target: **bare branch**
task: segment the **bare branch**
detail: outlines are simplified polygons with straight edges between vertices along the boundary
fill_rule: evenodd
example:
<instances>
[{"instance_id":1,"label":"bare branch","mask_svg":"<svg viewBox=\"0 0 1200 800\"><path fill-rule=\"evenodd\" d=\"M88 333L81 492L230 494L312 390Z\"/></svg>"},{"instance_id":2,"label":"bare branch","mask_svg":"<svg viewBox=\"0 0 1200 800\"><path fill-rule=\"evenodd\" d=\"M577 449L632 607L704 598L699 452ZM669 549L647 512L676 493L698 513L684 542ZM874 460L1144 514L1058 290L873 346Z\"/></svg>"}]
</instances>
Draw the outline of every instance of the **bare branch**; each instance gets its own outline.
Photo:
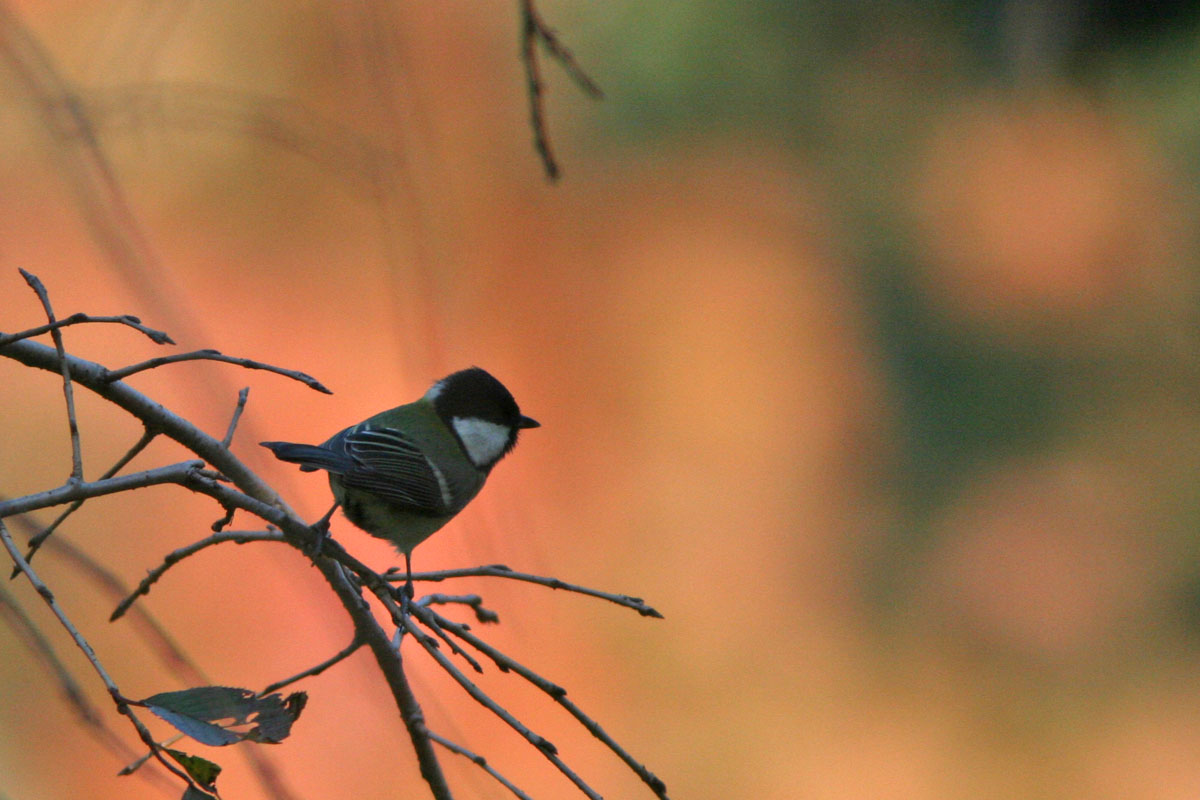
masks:
<instances>
[{"instance_id":1,"label":"bare branch","mask_svg":"<svg viewBox=\"0 0 1200 800\"><path fill-rule=\"evenodd\" d=\"M218 533L232 523L236 510L235 508L225 508L225 514L213 523L210 525L211 530Z\"/></svg>"},{"instance_id":2,"label":"bare branch","mask_svg":"<svg viewBox=\"0 0 1200 800\"><path fill-rule=\"evenodd\" d=\"M431 617L422 620L450 649L452 653L459 656L469 663L476 673L483 673L483 668L475 658L445 633L437 623L438 617ZM398 640L406 630L402 625L398 630ZM429 601L431 597L422 597L421 601L423 605Z\"/></svg>"},{"instance_id":3,"label":"bare branch","mask_svg":"<svg viewBox=\"0 0 1200 800\"><path fill-rule=\"evenodd\" d=\"M189 475L203 467L203 462L194 460L174 464L128 475L89 482L68 483L58 488L0 502L0 518L76 501L158 485L171 483L186 485Z\"/></svg>"},{"instance_id":4,"label":"bare branch","mask_svg":"<svg viewBox=\"0 0 1200 800\"><path fill-rule=\"evenodd\" d=\"M237 403L233 414L225 435L222 440L222 444L228 448L231 443L238 423L246 406L249 391L249 387L244 387L239 391Z\"/></svg>"},{"instance_id":5,"label":"bare branch","mask_svg":"<svg viewBox=\"0 0 1200 800\"><path fill-rule=\"evenodd\" d=\"M391 639L379 625L365 600L348 579L340 565L327 558L317 558L315 563L325 576L354 621L356 638L361 638L372 651L397 704L416 753L421 774L437 800L454 800L434 750L423 712L404 672L399 650L391 646ZM389 588L380 580L376 580L376 590Z\"/></svg>"},{"instance_id":6,"label":"bare branch","mask_svg":"<svg viewBox=\"0 0 1200 800\"><path fill-rule=\"evenodd\" d=\"M130 617L135 630L157 655L162 662L182 679L184 683L192 685L206 685L212 683L199 667L190 659L158 620L143 607L135 607ZM114 600L118 601L129 595L129 590L113 572L104 567L65 538L59 536L48 541L48 547L56 555L72 563ZM260 749L242 749L241 753L247 759L268 796L283 800L295 796L283 783L275 767ZM117 739L115 747L110 747L126 764L139 757L136 751ZM154 779L161 784L176 787L160 770L137 770L144 780ZM19 515L12 518L16 523L32 530L37 529L28 515ZM115 738L114 734L105 726L104 732ZM152 754L146 753L141 761L150 758Z\"/></svg>"},{"instance_id":7,"label":"bare branch","mask_svg":"<svg viewBox=\"0 0 1200 800\"><path fill-rule=\"evenodd\" d=\"M263 541L284 542L284 535L277 531L227 531L213 534L201 540L175 550L167 554L160 565L149 571L128 596L120 602L110 616L110 621L115 621L123 616L140 596L147 595L151 588L166 572L169 568L186 558L206 548L226 542L242 544L254 541Z\"/></svg>"},{"instance_id":8,"label":"bare branch","mask_svg":"<svg viewBox=\"0 0 1200 800\"><path fill-rule=\"evenodd\" d=\"M100 477L102 478L108 478L113 476L129 463L149 445L159 432L148 426L145 427L142 435L118 461Z\"/></svg>"},{"instance_id":9,"label":"bare branch","mask_svg":"<svg viewBox=\"0 0 1200 800\"><path fill-rule=\"evenodd\" d=\"M545 118L544 99L545 89L535 47L540 42L563 67L570 77L592 98L600 99L604 96L597 84L583 71L569 51L540 17L532 0L521 0L521 58L525 71L535 149L541 159L548 178L552 181L557 180L561 171L551 147Z\"/></svg>"},{"instance_id":10,"label":"bare branch","mask_svg":"<svg viewBox=\"0 0 1200 800\"><path fill-rule=\"evenodd\" d=\"M433 593L420 598L419 602L427 607L436 604L446 605L451 604L459 604L471 607L478 621L487 624L500 622L498 614L482 605L483 601L481 596L475 594L467 595L450 595L438 593Z\"/></svg>"},{"instance_id":11,"label":"bare branch","mask_svg":"<svg viewBox=\"0 0 1200 800\"><path fill-rule=\"evenodd\" d=\"M422 606L418 615L427 624L426 615L433 618L437 626L458 636L489 657L502 672L514 672L545 693L570 713L580 724L618 756L662 800L667 799L665 783L625 750L593 719L567 698L567 691L475 636L465 625L446 619L426 606Z\"/></svg>"},{"instance_id":12,"label":"bare branch","mask_svg":"<svg viewBox=\"0 0 1200 800\"><path fill-rule=\"evenodd\" d=\"M577 775L557 754L557 749L550 741L535 733L470 680L437 647L434 639L419 629L412 618L419 613L429 614L428 610L412 605L412 614L398 616L398 622L408 630L434 660L474 699L506 723L541 753L582 792L591 800L602 800L601 796ZM393 618L397 619L398 609L393 612Z\"/></svg>"},{"instance_id":13,"label":"bare branch","mask_svg":"<svg viewBox=\"0 0 1200 800\"><path fill-rule=\"evenodd\" d=\"M380 576L330 539L321 552L313 548L319 532L299 519L268 485L231 453L229 447L249 395L243 389L223 441L215 439L128 386L122 379L144 370L188 360L215 360L283 374L323 391L329 391L305 374L206 350L173 355L113 371L26 338L0 340L0 355L30 366L62 373L65 383L82 385L141 420L146 429L141 442L109 472L120 470L160 432L203 458L124 476L109 475L94 483L75 480L60 488L23 498L0 502L0 536L18 566L84 649L88 645L56 606L53 596L21 557L2 522L4 516L161 483L175 483L216 500L226 512L226 523L236 509L252 513L279 530L220 532L171 553L118 605L113 618L119 617L175 563L220 542L272 541L285 543L307 553L354 623L351 644L330 658L269 688L267 692L318 674L364 647L370 650L387 683L407 730L423 777L437 800L452 798L434 744L454 748L430 733L422 710L404 672L401 653L379 623L362 590L367 588L386 606L401 634L412 634L422 648L476 700L497 715L533 745L589 798L600 798L559 756L554 745L524 724L464 676L451 657L458 653L480 673L482 666L461 642L490 657L500 670L515 672L554 698L629 765L662 798L666 797L663 783L626 753L592 720L565 698L566 691L469 633L467 626L444 618L429 608L434 604L457 603L472 606L479 621L497 620L477 596L433 594L400 608L394 575ZM650 616L662 616L638 598L586 588L551 578L515 572L499 564L470 569L421 574L416 579L435 581L468 576L506 577L601 598ZM122 714L130 718L153 755L176 775L171 767L92 654L93 663ZM456 751L487 767L481 758L460 748ZM498 776L504 786L524 795Z\"/></svg>"},{"instance_id":14,"label":"bare branch","mask_svg":"<svg viewBox=\"0 0 1200 800\"><path fill-rule=\"evenodd\" d=\"M0 502L0 518L81 500L157 485L172 483L185 485L190 475L204 466L202 461L192 460L127 475L89 482L68 483L58 488Z\"/></svg>"},{"instance_id":15,"label":"bare branch","mask_svg":"<svg viewBox=\"0 0 1200 800\"><path fill-rule=\"evenodd\" d=\"M545 119L544 98L544 86L536 53L536 28L528 11L531 6L528 2L523 2L522 45L522 59L525 69L530 111L530 122L534 137L534 145L549 180L556 181L560 174L560 169L551 147Z\"/></svg>"},{"instance_id":16,"label":"bare branch","mask_svg":"<svg viewBox=\"0 0 1200 800\"><path fill-rule=\"evenodd\" d=\"M433 741L457 754L464 756L483 769L496 780L521 800L533 800L530 796L521 790L491 766L484 757L480 756L442 736L430 731L428 735Z\"/></svg>"},{"instance_id":17,"label":"bare branch","mask_svg":"<svg viewBox=\"0 0 1200 800\"><path fill-rule=\"evenodd\" d=\"M537 10L533 0L522 0L522 14L524 27L533 29L532 33L559 63L581 90L594 99L599 100L604 98L604 93L597 83L583 70L569 50L558 37L555 31L546 24Z\"/></svg>"},{"instance_id":18,"label":"bare branch","mask_svg":"<svg viewBox=\"0 0 1200 800\"><path fill-rule=\"evenodd\" d=\"M110 382L122 381L133 374L165 365L196 360L208 360L234 364L249 369L257 369L272 372L301 382L313 389L326 394L333 394L330 390L314 378L302 372L272 365L255 360L225 355L214 349L203 349L194 351L155 358L119 369L107 371L106 380Z\"/></svg>"},{"instance_id":19,"label":"bare branch","mask_svg":"<svg viewBox=\"0 0 1200 800\"><path fill-rule=\"evenodd\" d=\"M404 672L399 651L392 646L391 639L379 624L347 570L352 569L362 582L378 594L387 594L392 588L382 578L330 540L313 562L346 610L354 625L355 636L370 649L391 692L410 736L421 774L437 800L452 800L452 795L428 735L423 712ZM233 505L256 515L281 529L284 541L310 555L317 535L313 529L285 508L267 503L228 487L197 472L190 476L188 487L212 497L227 506ZM350 569L342 564L353 564Z\"/></svg>"},{"instance_id":20,"label":"bare branch","mask_svg":"<svg viewBox=\"0 0 1200 800\"><path fill-rule=\"evenodd\" d=\"M413 582L422 581L439 582L443 580L462 577L497 577L533 583L556 589L578 593L602 599L636 611L643 616L658 618L663 618L662 614L645 603L642 598L621 594L611 593L565 582L560 579L518 572L502 564L495 564L476 567L429 572L413 573ZM396 572L398 568L392 568L384 576L388 581L398 582L405 579L404 574Z\"/></svg>"},{"instance_id":21,"label":"bare branch","mask_svg":"<svg viewBox=\"0 0 1200 800\"><path fill-rule=\"evenodd\" d=\"M174 440L212 465L249 495L266 503L287 509L274 490L249 469L216 439L123 382L109 382L109 372L104 366L69 354L66 359L73 380L123 409L146 425ZM7 357L25 365L56 372L60 369L61 360L54 349L33 341L23 340L0 346L0 356Z\"/></svg>"},{"instance_id":22,"label":"bare branch","mask_svg":"<svg viewBox=\"0 0 1200 800\"><path fill-rule=\"evenodd\" d=\"M106 749L122 760L126 760L136 755L136 751L125 743L113 729L107 725L98 710L88 699L55 650L52 644L6 589L0 586L0 616L6 616L19 638L25 640L30 650L46 664L57 680L64 696L70 705L74 707L85 726ZM141 774L144 779L174 792L175 786L163 773L156 771L146 771Z\"/></svg>"},{"instance_id":23,"label":"bare branch","mask_svg":"<svg viewBox=\"0 0 1200 800\"><path fill-rule=\"evenodd\" d=\"M124 700L119 689L106 670L87 641L63 611L49 587L40 579L20 552L0 514L0 542L72 639L87 659L115 702L118 712L130 719L140 738L154 753L159 763L190 786L195 786L194 780L163 756L152 735Z\"/></svg>"},{"instance_id":24,"label":"bare branch","mask_svg":"<svg viewBox=\"0 0 1200 800\"><path fill-rule=\"evenodd\" d=\"M66 360L66 355L61 332L54 324L56 320L47 291L39 278L23 269L19 269L20 273L39 298L51 327L50 331L60 362L72 449L72 481L83 481L82 459L79 430L75 410L73 386Z\"/></svg>"},{"instance_id":25,"label":"bare branch","mask_svg":"<svg viewBox=\"0 0 1200 800\"><path fill-rule=\"evenodd\" d=\"M141 332L157 344L175 344L174 340L166 333L148 327L142 324L139 318L131 315L105 316L90 315L83 313L76 313L67 318L44 325L11 334L0 336L0 345L23 339L37 336L72 325L86 323L109 323L124 324Z\"/></svg>"},{"instance_id":26,"label":"bare branch","mask_svg":"<svg viewBox=\"0 0 1200 800\"><path fill-rule=\"evenodd\" d=\"M65 520L83 505L85 499L80 499L75 501L66 509L48 526L30 538L27 546L26 559L31 561L34 555L42 545ZM144 431L142 437L108 470L101 476L101 480L110 478L126 465L150 443L157 434L148 427ZM15 577L19 572L15 569L10 577Z\"/></svg>"},{"instance_id":27,"label":"bare branch","mask_svg":"<svg viewBox=\"0 0 1200 800\"><path fill-rule=\"evenodd\" d=\"M293 676L269 685L259 692L260 696L264 696L276 692L285 687L305 678L318 675L331 667L344 660L363 647L364 643L356 635L345 648L326 660Z\"/></svg>"}]
</instances>

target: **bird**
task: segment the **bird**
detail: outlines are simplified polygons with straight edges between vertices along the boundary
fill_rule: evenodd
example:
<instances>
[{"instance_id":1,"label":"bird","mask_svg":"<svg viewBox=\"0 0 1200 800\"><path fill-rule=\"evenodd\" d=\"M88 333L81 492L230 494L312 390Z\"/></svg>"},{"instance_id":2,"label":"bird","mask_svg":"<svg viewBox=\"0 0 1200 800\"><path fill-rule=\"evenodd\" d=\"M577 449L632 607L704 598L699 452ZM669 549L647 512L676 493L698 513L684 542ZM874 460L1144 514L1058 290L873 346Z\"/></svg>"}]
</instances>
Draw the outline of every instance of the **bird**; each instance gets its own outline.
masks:
<instances>
[{"instance_id":1,"label":"bird","mask_svg":"<svg viewBox=\"0 0 1200 800\"><path fill-rule=\"evenodd\" d=\"M514 448L521 430L541 427L537 421L522 414L510 391L497 379L479 366L455 372L435 382L420 399L382 412L336 433L321 445L276 441L260 442L282 461L299 464L302 472L326 470L336 503L315 527L322 539L338 506L350 522L370 535L390 541L406 558L405 603L413 597L411 551L452 519L478 494L495 465Z\"/></svg>"}]
</instances>

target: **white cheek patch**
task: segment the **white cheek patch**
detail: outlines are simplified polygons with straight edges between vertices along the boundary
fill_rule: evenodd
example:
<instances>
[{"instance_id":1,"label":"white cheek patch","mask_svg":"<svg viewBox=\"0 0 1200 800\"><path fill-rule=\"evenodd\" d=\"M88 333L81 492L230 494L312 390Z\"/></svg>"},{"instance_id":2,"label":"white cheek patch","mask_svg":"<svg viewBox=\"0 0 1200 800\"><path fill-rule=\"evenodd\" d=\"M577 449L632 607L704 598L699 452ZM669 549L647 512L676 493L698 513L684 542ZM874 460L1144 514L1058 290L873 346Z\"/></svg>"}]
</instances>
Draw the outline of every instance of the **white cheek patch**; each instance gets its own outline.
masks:
<instances>
[{"instance_id":1,"label":"white cheek patch","mask_svg":"<svg viewBox=\"0 0 1200 800\"><path fill-rule=\"evenodd\" d=\"M503 453L509 441L510 431L508 427L477 418L453 417L452 423L465 448L470 459L478 467L482 468L493 464Z\"/></svg>"}]
</instances>

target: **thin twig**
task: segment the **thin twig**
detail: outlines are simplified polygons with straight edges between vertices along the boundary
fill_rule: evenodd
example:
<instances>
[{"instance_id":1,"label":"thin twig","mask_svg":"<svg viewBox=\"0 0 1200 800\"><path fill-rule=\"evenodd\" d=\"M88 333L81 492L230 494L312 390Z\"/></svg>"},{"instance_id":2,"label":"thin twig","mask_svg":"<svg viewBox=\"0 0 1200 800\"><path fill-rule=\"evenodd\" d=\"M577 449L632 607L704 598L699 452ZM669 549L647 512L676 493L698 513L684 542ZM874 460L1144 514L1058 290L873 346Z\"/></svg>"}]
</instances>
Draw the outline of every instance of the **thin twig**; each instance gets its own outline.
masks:
<instances>
[{"instance_id":1,"label":"thin twig","mask_svg":"<svg viewBox=\"0 0 1200 800\"><path fill-rule=\"evenodd\" d=\"M143 743L155 753L156 758L162 766L192 787L196 785L194 781L162 754L153 736L124 700L119 688L112 679L90 645L60 607L52 591L38 576L19 551L2 517L0 517L0 541L11 557L87 659L113 699L119 713L129 718Z\"/></svg>"},{"instance_id":2,"label":"thin twig","mask_svg":"<svg viewBox=\"0 0 1200 800\"><path fill-rule=\"evenodd\" d=\"M418 613L428 613L428 609L412 608L410 615L403 615L391 602L393 619L408 630L427 652L470 696L505 722L541 753L582 792L592 800L602 800L601 796L576 774L557 754L557 749L550 741L535 733L470 680L456 667L452 661L435 646L435 640L419 628L413 618ZM389 605L388 600L381 596L385 606Z\"/></svg>"},{"instance_id":3,"label":"thin twig","mask_svg":"<svg viewBox=\"0 0 1200 800\"><path fill-rule=\"evenodd\" d=\"M126 763L117 773L118 776L126 776L140 773L142 768L154 755L154 751L149 751L139 755ZM187 736L182 733L177 733L159 742L159 746L165 748L172 746Z\"/></svg>"},{"instance_id":4,"label":"thin twig","mask_svg":"<svg viewBox=\"0 0 1200 800\"><path fill-rule=\"evenodd\" d=\"M56 321L47 290L37 276L23 269L18 269L21 275L38 296L51 326L50 331L54 345L60 360L60 370L63 380L64 392L72 450L72 463L71 480L76 481L83 481L83 472L80 437L75 410L73 386L68 366L61 332L58 327L53 327Z\"/></svg>"},{"instance_id":5,"label":"thin twig","mask_svg":"<svg viewBox=\"0 0 1200 800\"><path fill-rule=\"evenodd\" d=\"M34 555L46 540L66 519L83 505L84 500L80 499L72 503L48 526L30 538L27 546L26 559L31 561ZM147 426L138 441L108 470L101 476L100 480L104 480L112 477L148 446L157 433ZM19 574L15 567L10 577L14 577Z\"/></svg>"},{"instance_id":6,"label":"thin twig","mask_svg":"<svg viewBox=\"0 0 1200 800\"><path fill-rule=\"evenodd\" d=\"M136 751L124 742L116 732L106 724L102 715L88 699L55 650L52 644L6 589L0 586L0 615L8 618L18 637L25 640L30 650L46 664L54 674L68 703L75 708L86 729L111 753L123 760L136 756ZM158 770L142 772L142 779L174 792L176 784Z\"/></svg>"},{"instance_id":7,"label":"thin twig","mask_svg":"<svg viewBox=\"0 0 1200 800\"><path fill-rule=\"evenodd\" d=\"M189 685L211 685L211 681L173 638L159 621L143 607L134 607L129 617L137 633L150 647L164 664ZM48 545L54 554L71 562L113 599L118 602L129 594L129 590L113 572L104 567L65 538L59 536L49 540ZM248 761L267 795L278 800L287 800L296 796L283 782L276 767L262 750L239 748L242 755ZM135 757L137 752L122 743L118 754L126 762ZM148 775L174 786L160 771L138 771L143 777ZM12 517L17 523L34 528L27 515Z\"/></svg>"},{"instance_id":8,"label":"thin twig","mask_svg":"<svg viewBox=\"0 0 1200 800\"><path fill-rule=\"evenodd\" d=\"M581 725L619 757L661 800L667 800L665 783L640 762L635 759L623 748L593 719L567 698L567 691L474 635L465 625L447 619L426 606L422 606L418 615L428 625L425 615L433 617L438 627L456 635L490 658L501 671L515 673L549 696L571 714Z\"/></svg>"},{"instance_id":9,"label":"thin twig","mask_svg":"<svg viewBox=\"0 0 1200 800\"><path fill-rule=\"evenodd\" d=\"M476 594L466 595L450 595L439 593L432 593L421 597L418 602L427 607L436 604L444 605L455 604L470 606L477 620L482 623L491 624L499 622L499 614L483 606L483 600L481 596Z\"/></svg>"},{"instance_id":10,"label":"thin twig","mask_svg":"<svg viewBox=\"0 0 1200 800\"><path fill-rule=\"evenodd\" d=\"M243 387L239 392L236 406L225 435L222 440L222 444L228 448L231 444L237 425L245 408L248 399L249 387Z\"/></svg>"},{"instance_id":11,"label":"thin twig","mask_svg":"<svg viewBox=\"0 0 1200 800\"><path fill-rule=\"evenodd\" d=\"M194 459L132 474L89 482L68 483L58 488L0 502L0 518L81 500L157 485L173 483L185 485L190 475L203 467L203 462Z\"/></svg>"},{"instance_id":12,"label":"thin twig","mask_svg":"<svg viewBox=\"0 0 1200 800\"><path fill-rule=\"evenodd\" d=\"M218 533L224 530L228 525L232 524L234 516L236 512L236 508L225 508L225 512L223 516L211 524L210 529Z\"/></svg>"},{"instance_id":13,"label":"thin twig","mask_svg":"<svg viewBox=\"0 0 1200 800\"><path fill-rule=\"evenodd\" d=\"M199 667L184 652L158 620L143 607L134 607L129 615L135 630L167 667L180 676L183 683L190 685L208 685L212 683ZM71 562L115 600L120 601L129 594L129 590L112 571L108 570L65 538L58 536L48 541L47 545L54 554ZM265 753L258 749L239 748L239 752L247 760L267 795L278 800L287 800L296 796L280 777L278 770ZM129 765L121 774L132 774L135 770L145 779L155 778L160 784L176 785L159 771L136 770L139 765L154 755L149 752L139 758L135 750L118 740L115 747L109 748ZM28 515L17 515L11 519L32 530L37 529ZM100 735L107 733L115 738L106 726ZM169 739L163 746L171 744Z\"/></svg>"},{"instance_id":14,"label":"thin twig","mask_svg":"<svg viewBox=\"0 0 1200 800\"><path fill-rule=\"evenodd\" d=\"M234 364L249 369L257 369L275 373L303 383L313 389L326 394L333 394L330 390L313 377L302 372L272 365L255 360L225 355L214 349L203 349L194 351L155 358L114 370L108 371L105 380L110 383L123 380L136 373L169 364L198 360L208 360Z\"/></svg>"},{"instance_id":15,"label":"thin twig","mask_svg":"<svg viewBox=\"0 0 1200 800\"><path fill-rule=\"evenodd\" d=\"M341 565L327 558L318 558L314 563L322 572L350 615L355 625L355 636L362 639L375 656L376 662L389 686L413 745L420 771L436 800L452 800L452 794L436 755L422 709L404 672L400 651L392 645L390 637L383 631L366 601L349 579ZM370 583L376 595L391 599L387 592L391 588L372 572L373 577L363 578L364 583ZM294 527L300 522L289 516L283 524ZM285 531L294 538L299 534L298 530ZM393 601L391 608L398 612Z\"/></svg>"},{"instance_id":16,"label":"thin twig","mask_svg":"<svg viewBox=\"0 0 1200 800\"><path fill-rule=\"evenodd\" d=\"M436 743L457 754L464 756L483 769L496 780L521 800L533 800L530 796L521 790L489 764L485 758L476 754L462 746L431 731L427 734Z\"/></svg>"},{"instance_id":17,"label":"thin twig","mask_svg":"<svg viewBox=\"0 0 1200 800\"><path fill-rule=\"evenodd\" d=\"M594 99L599 100L604 98L604 92L599 86L582 68L569 50L558 37L555 31L546 24L537 10L533 0L522 0L522 13L525 26L532 26L534 34L551 55L558 60L571 79L588 95Z\"/></svg>"},{"instance_id":18,"label":"thin twig","mask_svg":"<svg viewBox=\"0 0 1200 800\"><path fill-rule=\"evenodd\" d=\"M13 595L0 584L0 614L8 618L11 626L21 639L25 640L30 650L44 662L55 676L67 701L76 708L81 719L90 726L101 724L101 715L86 697L81 688L56 652L52 644L18 603Z\"/></svg>"},{"instance_id":19,"label":"thin twig","mask_svg":"<svg viewBox=\"0 0 1200 800\"><path fill-rule=\"evenodd\" d=\"M136 630L166 666L174 672L179 673L186 684L203 685L211 683L195 663L189 659L160 622L144 608L135 608L131 620ZM61 536L50 539L46 546L50 553L73 565L105 593L116 601L122 600L129 594L129 590L116 574L102 565L68 539ZM20 514L10 518L16 525L32 532L39 530L30 515Z\"/></svg>"},{"instance_id":20,"label":"thin twig","mask_svg":"<svg viewBox=\"0 0 1200 800\"><path fill-rule=\"evenodd\" d=\"M189 545L177 549L167 554L160 565L149 571L128 596L120 602L110 616L110 621L115 621L124 615L139 597L148 594L151 588L166 572L169 568L186 558L206 548L227 542L242 544L254 541L266 541L281 542L285 539L281 532L269 531L226 531L213 534Z\"/></svg>"},{"instance_id":21,"label":"thin twig","mask_svg":"<svg viewBox=\"0 0 1200 800\"><path fill-rule=\"evenodd\" d=\"M475 672L482 674L483 668L476 659L441 629L434 618L430 618L427 622L428 627L434 632L441 641L445 642L450 649L452 653L459 656L469 663ZM406 628L400 627L398 632L402 633Z\"/></svg>"},{"instance_id":22,"label":"thin twig","mask_svg":"<svg viewBox=\"0 0 1200 800\"><path fill-rule=\"evenodd\" d=\"M203 672L184 652L158 620L143 607L135 607L130 617L135 630L157 655L161 661L188 685L208 685L212 683ZM48 541L47 546L53 554L72 563L111 597L119 601L129 594L128 589L112 571L104 567L65 538L58 536ZM115 742L108 748L128 765L120 774L131 774L136 771L143 780L153 780L174 790L175 784L160 771L136 769L154 754L149 752L141 756L117 737L106 725L96 734L106 743L110 737ZM279 800L286 800L294 796L279 778L277 770L264 753L257 749L239 748L240 752L248 761L268 795ZM18 515L12 518L15 522L32 530L38 530L28 515ZM169 746L173 740L167 740L162 746Z\"/></svg>"},{"instance_id":23,"label":"thin twig","mask_svg":"<svg viewBox=\"0 0 1200 800\"><path fill-rule=\"evenodd\" d=\"M20 510L22 502L37 507L108 493L120 481L131 481L127 488L172 480L216 499L225 509L246 509L282 530L269 532L271 539L302 548L314 538L314 531L297 518L275 494L230 454L227 445L210 437L130 388L118 379L131 373L108 372L103 367L25 340L0 346L0 354L33 366L62 369L76 382L86 386L205 458L217 471L204 470L204 462L196 461L165 468L178 470L169 478L160 470L112 479L103 487L84 483L85 491L71 495L58 490L0 505L0 516ZM399 614L394 587L337 548L330 546L327 553L312 559L355 623L355 638L371 650L392 691L418 757L422 775L438 800L450 798L423 714L404 673L401 657L375 619L361 589L369 586L401 624L439 664L477 700L505 720L590 798L600 797L561 760L552 744L532 731L474 685L438 646L438 640L418 626L416 615L424 616L421 624L434 631L441 627L436 614L418 605L411 615ZM459 573L510 577L597 596L634 608L647 615L659 615L638 599L591 590L553 579L515 573L500 566ZM128 705L115 690L110 692L122 713L130 714ZM361 583L354 582L348 569L357 574ZM451 575L428 576L438 581ZM438 632L449 643L445 630ZM217 359L243 363L236 359Z\"/></svg>"},{"instance_id":24,"label":"thin twig","mask_svg":"<svg viewBox=\"0 0 1200 800\"><path fill-rule=\"evenodd\" d=\"M174 340L165 332L150 328L142 324L140 319L132 315L113 315L103 316L91 315L80 312L55 322L11 334L0 335L0 346L16 341L41 335L51 331L76 324L93 323L108 323L123 324L133 328L144 334L156 344L175 344Z\"/></svg>"},{"instance_id":25,"label":"thin twig","mask_svg":"<svg viewBox=\"0 0 1200 800\"><path fill-rule=\"evenodd\" d=\"M556 181L560 174L560 168L551 148L545 119L544 98L544 88L536 52L536 26L530 11L532 7L531 2L522 2L522 59L525 69L530 111L530 122L534 138L534 147L543 164L547 177L551 181Z\"/></svg>"},{"instance_id":26,"label":"thin twig","mask_svg":"<svg viewBox=\"0 0 1200 800\"><path fill-rule=\"evenodd\" d=\"M636 611L644 617L663 618L662 614L645 603L643 599L627 595L607 592L566 582L556 578L518 572L502 564L494 564L476 567L429 572L412 573L414 582L421 581L439 582L443 580L464 577L498 577L527 582L599 598ZM406 578L394 568L386 573L384 577L389 581L398 582Z\"/></svg>"},{"instance_id":27,"label":"thin twig","mask_svg":"<svg viewBox=\"0 0 1200 800\"><path fill-rule=\"evenodd\" d=\"M482 598L478 595L450 595L437 593L422 596L415 603L427 607L433 604L457 604L466 605L472 608L477 619L484 623L495 623L499 621L498 614L482 606ZM477 673L482 673L483 669L476 659L461 647L434 623L429 626L440 639L445 642L452 652L467 661ZM401 626L397 628L397 647L406 631L405 627Z\"/></svg>"},{"instance_id":28,"label":"thin twig","mask_svg":"<svg viewBox=\"0 0 1200 800\"><path fill-rule=\"evenodd\" d=\"M365 643L356 635L345 648L324 661L295 675L267 686L258 695L263 696L276 692L285 687L305 678L318 675L327 669L344 660L363 647Z\"/></svg>"},{"instance_id":29,"label":"thin twig","mask_svg":"<svg viewBox=\"0 0 1200 800\"><path fill-rule=\"evenodd\" d=\"M204 459L251 496L283 510L287 508L275 490L238 459L218 440L125 383L109 381L109 370L100 364L68 354L66 358L72 377L76 384L84 386L172 440ZM53 348L31 340L24 340L0 346L0 355L31 367L57 372L61 369L62 360ZM0 0L0 22L4 19L4 3Z\"/></svg>"},{"instance_id":30,"label":"thin twig","mask_svg":"<svg viewBox=\"0 0 1200 800\"><path fill-rule=\"evenodd\" d=\"M536 45L540 42L560 64L581 89L594 99L602 98L603 94L598 85L583 71L569 51L540 17L532 0L521 0L521 59L525 69L531 121L535 149L541 159L548 178L552 181L557 180L561 171L551 146L545 118L544 97L545 88L536 51Z\"/></svg>"}]
</instances>

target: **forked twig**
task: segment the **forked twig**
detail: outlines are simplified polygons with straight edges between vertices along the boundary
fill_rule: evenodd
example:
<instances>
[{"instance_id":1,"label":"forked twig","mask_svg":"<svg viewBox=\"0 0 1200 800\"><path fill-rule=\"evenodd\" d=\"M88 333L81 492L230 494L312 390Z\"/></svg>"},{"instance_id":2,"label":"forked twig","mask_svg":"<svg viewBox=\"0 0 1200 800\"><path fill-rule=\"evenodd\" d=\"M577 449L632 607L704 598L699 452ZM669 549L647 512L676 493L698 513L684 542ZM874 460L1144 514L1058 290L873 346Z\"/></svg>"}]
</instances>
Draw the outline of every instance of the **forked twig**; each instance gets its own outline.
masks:
<instances>
[{"instance_id":1,"label":"forked twig","mask_svg":"<svg viewBox=\"0 0 1200 800\"><path fill-rule=\"evenodd\" d=\"M586 730L603 743L627 765L659 798L666 798L666 787L664 782L642 764L635 759L593 719L567 698L566 689L548 680L473 634L466 625L446 619L430 608L422 607L421 611L429 615L438 627L459 637L491 659L501 671L515 673L546 694L570 713Z\"/></svg>"},{"instance_id":2,"label":"forked twig","mask_svg":"<svg viewBox=\"0 0 1200 800\"><path fill-rule=\"evenodd\" d=\"M545 24L537 10L533 0L521 0L521 59L525 69L530 111L530 117L535 149L541 159L548 178L552 181L557 180L561 171L551 146L545 117L544 98L545 89L535 47L540 43L563 67L568 74L583 91L594 99L603 99L603 93L597 84L583 71L567 48L560 41L554 31Z\"/></svg>"},{"instance_id":3,"label":"forked twig","mask_svg":"<svg viewBox=\"0 0 1200 800\"><path fill-rule=\"evenodd\" d=\"M413 605L410 614L402 614L393 601L380 597L392 613L394 621L412 634L426 652L474 699L507 724L546 758L585 795L592 800L602 800L601 796L559 757L556 747L544 737L534 732L465 676L449 658L438 649L434 639L420 629L412 618L429 610Z\"/></svg>"}]
</instances>

